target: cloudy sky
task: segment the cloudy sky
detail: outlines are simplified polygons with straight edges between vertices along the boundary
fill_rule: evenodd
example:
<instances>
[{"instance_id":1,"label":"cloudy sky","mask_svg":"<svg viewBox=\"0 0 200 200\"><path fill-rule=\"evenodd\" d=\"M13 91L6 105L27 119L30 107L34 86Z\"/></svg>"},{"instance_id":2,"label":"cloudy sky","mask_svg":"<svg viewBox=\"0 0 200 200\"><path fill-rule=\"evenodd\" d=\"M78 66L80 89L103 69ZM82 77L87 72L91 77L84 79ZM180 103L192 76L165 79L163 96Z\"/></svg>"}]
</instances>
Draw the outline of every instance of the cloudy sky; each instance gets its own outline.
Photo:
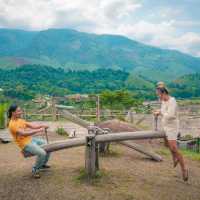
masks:
<instances>
[{"instance_id":1,"label":"cloudy sky","mask_svg":"<svg viewBox=\"0 0 200 200\"><path fill-rule=\"evenodd\" d=\"M50 28L72 28L80 31L96 33L100 34L104 33L113 34L119 34L127 36L132 39L148 44L164 48L176 49L194 56L200 56L200 0L0 0L0 28L15 28L29 30L42 30Z\"/></svg>"}]
</instances>

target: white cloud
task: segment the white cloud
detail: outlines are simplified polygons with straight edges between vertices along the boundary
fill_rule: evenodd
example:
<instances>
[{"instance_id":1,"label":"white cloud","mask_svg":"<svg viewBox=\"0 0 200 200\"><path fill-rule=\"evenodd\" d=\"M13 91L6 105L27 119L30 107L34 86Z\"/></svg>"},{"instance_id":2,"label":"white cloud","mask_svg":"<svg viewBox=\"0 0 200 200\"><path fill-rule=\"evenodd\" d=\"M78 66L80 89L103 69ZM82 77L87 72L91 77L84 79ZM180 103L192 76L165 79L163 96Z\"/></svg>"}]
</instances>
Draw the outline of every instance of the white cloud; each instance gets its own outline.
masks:
<instances>
[{"instance_id":1,"label":"white cloud","mask_svg":"<svg viewBox=\"0 0 200 200\"><path fill-rule=\"evenodd\" d=\"M25 28L32 29L42 29L50 27L53 24L54 20L54 15L51 10L52 9L48 9L48 7L49 3L43 0L37 1L37 2L33 0L25 0L27 1L22 0L18 0L14 1L15 0L11 0L5 1L7 0L1 0L0 3L1 7L0 8L0 22L4 21L2 26L13 27Z\"/></svg>"},{"instance_id":2,"label":"white cloud","mask_svg":"<svg viewBox=\"0 0 200 200\"><path fill-rule=\"evenodd\" d=\"M177 20L175 21L174 19L173 25L177 27L184 27L182 28L186 27L189 28L193 27L197 27L198 28L199 27L200 29L200 22L199 21L189 20Z\"/></svg>"},{"instance_id":3,"label":"white cloud","mask_svg":"<svg viewBox=\"0 0 200 200\"><path fill-rule=\"evenodd\" d=\"M134 24L131 24L121 25L115 30L111 30L116 33L125 35L133 39L144 42L144 43L164 48L175 49L182 51L182 52L191 54L195 56L199 56L200 54L200 34L195 33L191 32L182 33L178 33L173 21L158 23L156 24L145 21L141 21Z\"/></svg>"},{"instance_id":4,"label":"white cloud","mask_svg":"<svg viewBox=\"0 0 200 200\"><path fill-rule=\"evenodd\" d=\"M200 35L191 31L192 26L199 27L200 25L197 20L177 19L184 14L184 9L177 7L176 8L164 6L155 11L145 7L144 2L146 1L134 0L54 0L0 0L0 27L16 28L20 28L32 30L41 30L54 27L61 28L72 28L82 31L98 33L121 34L145 43L166 48L177 49L190 54L200 56ZM188 28L183 32L179 31L180 28Z\"/></svg>"},{"instance_id":5,"label":"white cloud","mask_svg":"<svg viewBox=\"0 0 200 200\"><path fill-rule=\"evenodd\" d=\"M84 22L89 23L87 22L94 23L98 26L101 22L105 23L109 23L109 21L128 15L140 6L140 4L136 3L132 0L104 0L100 1L96 0L73 0L75 1L67 0L48 0L50 1L42 0L0 0L0 25L3 26L4 25L10 27L17 26L26 28L31 29L43 29L52 27L56 27L59 23L58 19L61 20L61 15L62 13L63 18L68 17L67 19L62 19L64 21L76 23L82 22L84 25Z\"/></svg>"},{"instance_id":6,"label":"white cloud","mask_svg":"<svg viewBox=\"0 0 200 200\"><path fill-rule=\"evenodd\" d=\"M196 56L199 56L200 54L200 35L195 33L189 32L186 33L179 37L174 39L172 42L173 47L174 49L177 48L181 49L182 51L186 53L190 53Z\"/></svg>"}]
</instances>

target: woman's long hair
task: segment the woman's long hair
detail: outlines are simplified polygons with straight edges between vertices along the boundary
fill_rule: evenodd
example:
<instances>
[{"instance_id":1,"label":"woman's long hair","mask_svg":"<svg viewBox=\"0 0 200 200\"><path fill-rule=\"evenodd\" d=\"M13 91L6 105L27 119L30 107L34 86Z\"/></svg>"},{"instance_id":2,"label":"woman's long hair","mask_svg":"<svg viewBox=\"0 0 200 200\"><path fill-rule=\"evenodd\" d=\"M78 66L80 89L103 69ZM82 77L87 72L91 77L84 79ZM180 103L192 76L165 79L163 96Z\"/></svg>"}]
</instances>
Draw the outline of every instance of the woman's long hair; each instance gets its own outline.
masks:
<instances>
[{"instance_id":1,"label":"woman's long hair","mask_svg":"<svg viewBox=\"0 0 200 200\"><path fill-rule=\"evenodd\" d=\"M10 120L12 116L12 113L16 111L18 107L18 105L14 104L10 106L7 112L8 122L8 126L10 121Z\"/></svg>"}]
</instances>

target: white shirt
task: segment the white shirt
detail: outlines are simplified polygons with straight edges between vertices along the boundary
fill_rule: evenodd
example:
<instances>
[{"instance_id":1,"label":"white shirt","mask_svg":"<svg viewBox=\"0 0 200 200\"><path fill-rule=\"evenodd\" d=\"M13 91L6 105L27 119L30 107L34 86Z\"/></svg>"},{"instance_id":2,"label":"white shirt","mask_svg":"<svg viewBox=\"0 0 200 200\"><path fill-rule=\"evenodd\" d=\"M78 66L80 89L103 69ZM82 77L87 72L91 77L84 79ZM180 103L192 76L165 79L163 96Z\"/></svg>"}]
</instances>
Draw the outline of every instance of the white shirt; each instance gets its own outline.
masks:
<instances>
[{"instance_id":1,"label":"white shirt","mask_svg":"<svg viewBox=\"0 0 200 200\"><path fill-rule=\"evenodd\" d=\"M174 97L169 97L169 100L167 101L162 101L161 106L161 111L162 121L161 119L162 126L165 132L171 132L178 133L179 126L178 113L178 108L177 103Z\"/></svg>"}]
</instances>

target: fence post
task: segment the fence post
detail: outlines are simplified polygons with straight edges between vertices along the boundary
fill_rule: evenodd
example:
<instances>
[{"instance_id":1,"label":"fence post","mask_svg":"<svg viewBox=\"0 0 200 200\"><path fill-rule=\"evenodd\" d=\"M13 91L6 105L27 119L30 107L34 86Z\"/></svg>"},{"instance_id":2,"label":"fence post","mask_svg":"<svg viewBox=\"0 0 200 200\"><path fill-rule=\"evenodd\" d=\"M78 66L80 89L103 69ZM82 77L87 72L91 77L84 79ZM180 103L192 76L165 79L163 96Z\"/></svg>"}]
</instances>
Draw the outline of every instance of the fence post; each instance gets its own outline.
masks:
<instances>
[{"instance_id":1,"label":"fence post","mask_svg":"<svg viewBox=\"0 0 200 200\"><path fill-rule=\"evenodd\" d=\"M100 119L100 97L101 96L97 95L96 100L96 119L99 123Z\"/></svg>"},{"instance_id":2,"label":"fence post","mask_svg":"<svg viewBox=\"0 0 200 200\"><path fill-rule=\"evenodd\" d=\"M88 177L88 179L90 179L95 176L96 172L96 149L95 134L91 134L87 136L86 137L86 142L85 159L85 167L86 173Z\"/></svg>"},{"instance_id":3,"label":"fence post","mask_svg":"<svg viewBox=\"0 0 200 200\"><path fill-rule=\"evenodd\" d=\"M97 172L99 169L99 144L96 143L95 146L95 153L96 155L95 166Z\"/></svg>"},{"instance_id":4,"label":"fence post","mask_svg":"<svg viewBox=\"0 0 200 200\"><path fill-rule=\"evenodd\" d=\"M133 123L134 122L133 111L131 109L130 114L130 122Z\"/></svg>"},{"instance_id":5,"label":"fence post","mask_svg":"<svg viewBox=\"0 0 200 200\"><path fill-rule=\"evenodd\" d=\"M196 150L198 154L200 151L200 137L198 137L197 140L197 150Z\"/></svg>"},{"instance_id":6,"label":"fence post","mask_svg":"<svg viewBox=\"0 0 200 200\"><path fill-rule=\"evenodd\" d=\"M55 99L56 98L52 97L52 115L53 121L56 121L57 119L57 110L55 104Z\"/></svg>"}]
</instances>

